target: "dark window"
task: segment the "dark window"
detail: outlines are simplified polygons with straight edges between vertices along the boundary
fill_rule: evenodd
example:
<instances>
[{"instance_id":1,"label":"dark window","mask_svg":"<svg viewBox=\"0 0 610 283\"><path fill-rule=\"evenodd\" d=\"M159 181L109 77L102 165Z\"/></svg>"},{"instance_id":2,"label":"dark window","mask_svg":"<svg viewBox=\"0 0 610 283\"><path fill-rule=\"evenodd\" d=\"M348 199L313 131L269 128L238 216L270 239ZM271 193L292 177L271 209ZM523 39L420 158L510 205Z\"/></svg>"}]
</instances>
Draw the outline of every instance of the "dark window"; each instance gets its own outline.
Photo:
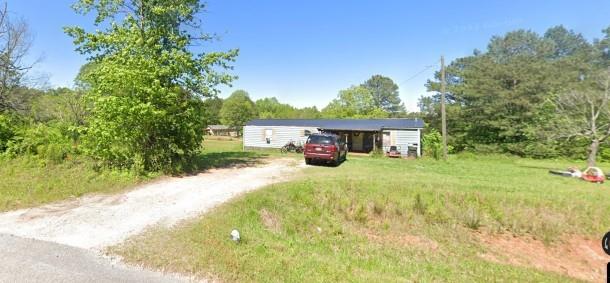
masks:
<instances>
[{"instance_id":1,"label":"dark window","mask_svg":"<svg viewBox=\"0 0 610 283\"><path fill-rule=\"evenodd\" d=\"M310 135L307 141L307 143L314 144L334 144L334 140L332 137L328 136L314 135Z\"/></svg>"}]
</instances>

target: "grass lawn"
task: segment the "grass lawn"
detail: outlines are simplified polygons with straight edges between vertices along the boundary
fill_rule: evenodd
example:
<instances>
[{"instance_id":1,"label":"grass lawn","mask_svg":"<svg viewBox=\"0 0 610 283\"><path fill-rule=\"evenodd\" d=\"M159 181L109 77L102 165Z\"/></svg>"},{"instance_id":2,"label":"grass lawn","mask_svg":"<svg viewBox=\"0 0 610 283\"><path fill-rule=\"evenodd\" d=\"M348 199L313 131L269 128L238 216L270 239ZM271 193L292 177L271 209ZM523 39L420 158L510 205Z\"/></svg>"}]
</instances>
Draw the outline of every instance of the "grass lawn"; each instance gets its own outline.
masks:
<instances>
[{"instance_id":1,"label":"grass lawn","mask_svg":"<svg viewBox=\"0 0 610 283\"><path fill-rule=\"evenodd\" d=\"M60 164L46 163L33 156L24 156L13 159L0 159L0 211L4 211L29 207L80 196L90 193L116 193L133 187L137 184L151 180L162 175L161 173L154 173L144 176L139 176L128 171L110 170L105 169L96 170L93 162L85 158L78 158L74 160L67 160ZM198 159L198 170L252 163L266 155L254 152L242 152L241 139L227 141L223 140L205 139L203 152Z\"/></svg>"},{"instance_id":2,"label":"grass lawn","mask_svg":"<svg viewBox=\"0 0 610 283\"><path fill-rule=\"evenodd\" d=\"M525 257L538 257L547 264L546 252L573 238L590 239L596 248L601 237L610 227L610 184L599 185L547 174L549 168L563 168L583 162L520 159L516 157L460 155L443 162L426 159L414 160L396 160L353 157L339 167L308 167L302 177L247 194L217 208L204 217L186 222L173 229L156 228L109 251L124 256L126 261L158 269L220 279L224 281L295 282L371 281L376 282L421 281L568 281L575 279L553 268L535 268L533 263L513 262L504 254L520 243L539 243L544 252L530 251ZM507 235L503 250L501 244L489 246L478 240L483 237L494 239L495 235ZM229 233L234 227L241 231L243 240L239 245L229 241ZM531 239L519 243L511 239ZM595 268L585 265L584 272ZM588 280L586 275L575 277ZM571 256L559 254L558 258Z\"/></svg>"},{"instance_id":3,"label":"grass lawn","mask_svg":"<svg viewBox=\"0 0 610 283\"><path fill-rule=\"evenodd\" d=\"M74 197L78 197L88 193L113 193L130 187L158 176L158 174L152 174L148 176L139 176L130 173L113 170L94 170L94 163L86 159L79 159L66 161L60 164L43 164L40 159L30 156L23 156L14 159L0 160L0 211L30 207Z\"/></svg>"}]
</instances>

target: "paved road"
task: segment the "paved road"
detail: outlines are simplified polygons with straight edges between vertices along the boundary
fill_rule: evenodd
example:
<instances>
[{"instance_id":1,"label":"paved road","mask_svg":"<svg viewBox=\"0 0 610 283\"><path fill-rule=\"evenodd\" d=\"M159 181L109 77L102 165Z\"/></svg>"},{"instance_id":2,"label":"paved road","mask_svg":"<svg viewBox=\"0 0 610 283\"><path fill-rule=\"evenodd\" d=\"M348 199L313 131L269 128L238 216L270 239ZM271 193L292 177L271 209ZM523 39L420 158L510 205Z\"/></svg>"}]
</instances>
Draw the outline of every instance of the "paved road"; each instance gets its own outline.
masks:
<instances>
[{"instance_id":1,"label":"paved road","mask_svg":"<svg viewBox=\"0 0 610 283\"><path fill-rule=\"evenodd\" d=\"M186 282L186 279L164 274L140 269L113 262L96 254L92 251L44 241L22 238L4 234L0 234L0 282L135 282Z\"/></svg>"}]
</instances>

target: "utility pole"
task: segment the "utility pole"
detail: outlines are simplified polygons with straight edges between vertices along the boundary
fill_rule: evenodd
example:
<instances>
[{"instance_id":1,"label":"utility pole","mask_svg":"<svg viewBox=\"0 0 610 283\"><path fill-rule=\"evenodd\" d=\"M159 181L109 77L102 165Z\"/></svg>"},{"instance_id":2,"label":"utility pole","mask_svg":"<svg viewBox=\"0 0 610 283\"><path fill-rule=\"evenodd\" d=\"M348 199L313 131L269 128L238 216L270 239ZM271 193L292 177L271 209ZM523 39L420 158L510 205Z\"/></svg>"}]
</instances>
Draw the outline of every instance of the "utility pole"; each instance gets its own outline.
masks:
<instances>
[{"instance_id":1,"label":"utility pole","mask_svg":"<svg viewBox=\"0 0 610 283\"><path fill-rule=\"evenodd\" d=\"M447 135L446 120L445 97L446 88L445 69L444 56L441 56L441 111L442 133L443 153L443 157L446 161L448 152L447 151Z\"/></svg>"}]
</instances>

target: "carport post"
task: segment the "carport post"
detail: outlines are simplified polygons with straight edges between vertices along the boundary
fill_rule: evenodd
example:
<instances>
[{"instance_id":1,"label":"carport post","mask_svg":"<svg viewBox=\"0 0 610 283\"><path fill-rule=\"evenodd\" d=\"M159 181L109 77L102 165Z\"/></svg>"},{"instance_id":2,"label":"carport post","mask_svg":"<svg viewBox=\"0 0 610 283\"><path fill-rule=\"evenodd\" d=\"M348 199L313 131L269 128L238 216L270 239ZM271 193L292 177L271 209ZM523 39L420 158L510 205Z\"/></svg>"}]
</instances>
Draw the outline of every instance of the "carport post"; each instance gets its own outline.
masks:
<instances>
[{"instance_id":1,"label":"carport post","mask_svg":"<svg viewBox=\"0 0 610 283\"><path fill-rule=\"evenodd\" d=\"M377 150L376 149L376 141L375 143L376 138L376 134L374 132L373 137L373 151Z\"/></svg>"},{"instance_id":2,"label":"carport post","mask_svg":"<svg viewBox=\"0 0 610 283\"><path fill-rule=\"evenodd\" d=\"M417 153L417 157L421 157L421 129L418 129L418 138Z\"/></svg>"}]
</instances>

